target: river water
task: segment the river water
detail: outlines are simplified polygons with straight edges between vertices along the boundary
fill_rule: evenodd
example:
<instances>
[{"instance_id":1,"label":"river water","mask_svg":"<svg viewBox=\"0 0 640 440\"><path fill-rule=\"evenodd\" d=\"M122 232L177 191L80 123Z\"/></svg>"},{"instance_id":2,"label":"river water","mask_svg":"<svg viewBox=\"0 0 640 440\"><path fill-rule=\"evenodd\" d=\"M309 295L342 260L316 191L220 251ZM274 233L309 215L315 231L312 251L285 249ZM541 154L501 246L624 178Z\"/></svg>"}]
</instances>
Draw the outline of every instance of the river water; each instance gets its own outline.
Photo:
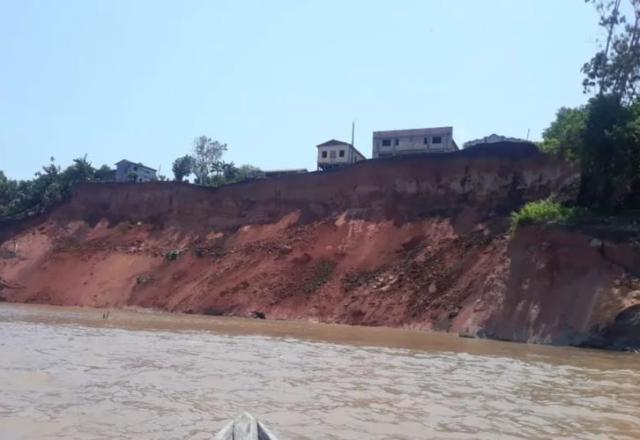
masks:
<instances>
[{"instance_id":1,"label":"river water","mask_svg":"<svg viewBox=\"0 0 640 440\"><path fill-rule=\"evenodd\" d=\"M208 439L240 411L249 411L264 421L282 439L405 439L586 438L640 438L640 355L465 339L453 336L388 329L166 314L135 311L111 311L104 320L102 310L2 304L0 310L0 439Z\"/></svg>"}]
</instances>

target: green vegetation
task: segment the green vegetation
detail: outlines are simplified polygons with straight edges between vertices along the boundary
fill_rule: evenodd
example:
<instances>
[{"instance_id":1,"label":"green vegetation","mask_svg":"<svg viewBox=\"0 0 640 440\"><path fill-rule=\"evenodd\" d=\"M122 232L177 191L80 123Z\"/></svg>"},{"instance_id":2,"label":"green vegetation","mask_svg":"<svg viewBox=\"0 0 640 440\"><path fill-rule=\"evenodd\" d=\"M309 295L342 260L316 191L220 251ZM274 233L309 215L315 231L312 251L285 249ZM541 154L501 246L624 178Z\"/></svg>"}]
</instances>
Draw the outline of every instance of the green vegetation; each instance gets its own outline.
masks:
<instances>
[{"instance_id":1,"label":"green vegetation","mask_svg":"<svg viewBox=\"0 0 640 440\"><path fill-rule=\"evenodd\" d=\"M619 213L625 210L640 208L640 0L628 0L627 9L621 8L621 0L585 0L594 4L600 16L599 25L603 28L605 36L603 44L590 61L584 64L582 71L585 75L583 85L585 93L592 91L597 92L585 105L574 108L561 108L557 113L556 118L544 132L540 148L546 152L577 164L581 172L581 185L577 201L578 207L567 207L551 201L540 201L529 203L511 217L512 229L523 224L554 221L563 222L572 221L587 210L611 213Z\"/></svg>"},{"instance_id":2,"label":"green vegetation","mask_svg":"<svg viewBox=\"0 0 640 440\"><path fill-rule=\"evenodd\" d=\"M243 180L260 178L264 177L264 173L258 168L250 165L243 165L237 168L233 162L227 163L222 160L223 154L228 150L228 146L203 135L198 137L194 141L193 154L180 157L173 162L172 170L174 175L175 181L181 181L192 174L195 176L194 183L207 186L218 186L230 183L238 182Z\"/></svg>"},{"instance_id":3,"label":"green vegetation","mask_svg":"<svg viewBox=\"0 0 640 440\"><path fill-rule=\"evenodd\" d=\"M86 156L74 159L72 165L63 170L57 164L52 156L49 164L45 166L30 180L16 180L8 179L2 171L0 171L0 220L24 218L42 213L54 204L63 200L70 195L70 189L73 184L82 182L107 180L111 171L109 167L105 165L97 169L92 166Z\"/></svg>"},{"instance_id":4,"label":"green vegetation","mask_svg":"<svg viewBox=\"0 0 640 440\"><path fill-rule=\"evenodd\" d=\"M543 134L544 140L541 146L542 150L577 163L581 170L582 179L578 203L586 207L612 211L640 208L640 100L630 104L624 104L613 95L603 95L592 98L587 105L572 109L563 108L558 113L556 119Z\"/></svg>"},{"instance_id":5,"label":"green vegetation","mask_svg":"<svg viewBox=\"0 0 640 440\"><path fill-rule=\"evenodd\" d=\"M327 260L321 260L314 266L313 271L310 278L307 283L303 286L303 290L305 294L309 294L314 292L325 284L330 280L336 266L335 262Z\"/></svg>"},{"instance_id":6,"label":"green vegetation","mask_svg":"<svg viewBox=\"0 0 640 440\"><path fill-rule=\"evenodd\" d=\"M640 208L640 0L629 0L629 17L625 16L621 7L621 1L604 1L586 0L595 5L600 17L600 25L605 32L604 44L591 60L583 66L585 93L594 90L598 92L586 105L575 108L561 108L550 126L543 134L542 150L578 164L581 170L581 185L578 203L586 208L610 211Z\"/></svg>"},{"instance_id":7,"label":"green vegetation","mask_svg":"<svg viewBox=\"0 0 640 440\"><path fill-rule=\"evenodd\" d=\"M70 197L72 185L83 182L97 182L114 180L114 170L105 165L95 169L85 156L74 159L71 165L64 169L57 165L54 158L29 180L10 180L0 169L0 221L27 218L44 212L53 205ZM177 182L194 173L196 183L209 186L217 186L249 179L263 178L264 174L259 168L249 165L237 167L232 163L222 162L222 156L228 147L203 135L194 140L194 155L185 155L175 160L172 169ZM158 174L158 180L165 181L166 177Z\"/></svg>"},{"instance_id":8,"label":"green vegetation","mask_svg":"<svg viewBox=\"0 0 640 440\"><path fill-rule=\"evenodd\" d=\"M182 182L184 178L190 175L195 165L195 159L190 155L186 155L176 159L173 163L172 170L174 175L175 181Z\"/></svg>"},{"instance_id":9,"label":"green vegetation","mask_svg":"<svg viewBox=\"0 0 640 440\"><path fill-rule=\"evenodd\" d=\"M170 250L165 254L165 258L169 261L173 261L177 260L181 253L179 250Z\"/></svg>"},{"instance_id":10,"label":"green vegetation","mask_svg":"<svg viewBox=\"0 0 640 440\"><path fill-rule=\"evenodd\" d=\"M537 224L553 222L565 223L574 221L580 217L583 211L579 208L575 207L568 207L556 202L548 200L540 200L525 204L520 210L511 214L511 229L514 230L519 226L533 224Z\"/></svg>"}]
</instances>

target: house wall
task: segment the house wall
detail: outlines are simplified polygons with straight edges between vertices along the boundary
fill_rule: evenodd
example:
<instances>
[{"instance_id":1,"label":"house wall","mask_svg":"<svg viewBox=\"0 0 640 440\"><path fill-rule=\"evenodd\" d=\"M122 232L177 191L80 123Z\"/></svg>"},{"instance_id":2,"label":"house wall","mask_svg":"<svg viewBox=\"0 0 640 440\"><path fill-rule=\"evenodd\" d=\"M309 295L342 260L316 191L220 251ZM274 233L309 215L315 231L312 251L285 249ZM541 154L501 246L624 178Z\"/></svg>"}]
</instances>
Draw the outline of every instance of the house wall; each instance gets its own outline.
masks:
<instances>
[{"instance_id":1,"label":"house wall","mask_svg":"<svg viewBox=\"0 0 640 440\"><path fill-rule=\"evenodd\" d=\"M353 159L352 162L357 162L366 160L366 156L365 158L362 154L357 153L355 149L351 149Z\"/></svg>"},{"instance_id":2,"label":"house wall","mask_svg":"<svg viewBox=\"0 0 640 440\"><path fill-rule=\"evenodd\" d=\"M373 142L372 157L374 158L399 155L404 154L414 154L432 152L448 152L456 150L453 141L452 130L447 129L438 131L432 130L427 131L409 130L405 133L391 132L378 132L373 134ZM433 144L433 137L441 137L442 142L439 144ZM389 146L384 146L382 141L387 139L391 141ZM424 143L426 137L428 144Z\"/></svg>"},{"instance_id":3,"label":"house wall","mask_svg":"<svg viewBox=\"0 0 640 440\"><path fill-rule=\"evenodd\" d=\"M131 182L130 174L136 174L136 182L146 182L158 180L157 179L155 171L140 165L123 163L124 164L118 164L116 169L115 180L118 182Z\"/></svg>"},{"instance_id":4,"label":"house wall","mask_svg":"<svg viewBox=\"0 0 640 440\"><path fill-rule=\"evenodd\" d=\"M318 157L317 158L318 164L324 164L322 165L333 164L348 164L354 162L353 149L346 145L336 145L334 146L325 146L317 148L318 152L317 151ZM344 157L340 157L338 153L342 150L345 152ZM326 151L328 156L325 158L322 157L322 153Z\"/></svg>"}]
</instances>

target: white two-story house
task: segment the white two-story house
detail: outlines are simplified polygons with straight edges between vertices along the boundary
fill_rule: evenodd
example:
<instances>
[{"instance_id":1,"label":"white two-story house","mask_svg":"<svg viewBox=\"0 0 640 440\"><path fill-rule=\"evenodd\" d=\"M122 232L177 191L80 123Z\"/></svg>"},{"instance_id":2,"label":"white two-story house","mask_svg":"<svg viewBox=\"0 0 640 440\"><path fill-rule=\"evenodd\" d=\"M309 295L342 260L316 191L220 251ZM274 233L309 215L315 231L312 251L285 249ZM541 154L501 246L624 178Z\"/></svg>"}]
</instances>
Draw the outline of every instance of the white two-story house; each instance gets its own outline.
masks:
<instances>
[{"instance_id":1,"label":"white two-story house","mask_svg":"<svg viewBox=\"0 0 640 440\"><path fill-rule=\"evenodd\" d=\"M317 160L317 166L319 170L327 170L355 163L361 161L366 160L365 156L358 151L352 144L332 139L317 146L318 155Z\"/></svg>"},{"instance_id":2,"label":"white two-story house","mask_svg":"<svg viewBox=\"0 0 640 440\"><path fill-rule=\"evenodd\" d=\"M410 154L433 153L443 153L457 151L458 147L453 138L453 127L437 127L435 128L429 128L385 131L379 131L373 132L372 158L379 158Z\"/></svg>"}]
</instances>

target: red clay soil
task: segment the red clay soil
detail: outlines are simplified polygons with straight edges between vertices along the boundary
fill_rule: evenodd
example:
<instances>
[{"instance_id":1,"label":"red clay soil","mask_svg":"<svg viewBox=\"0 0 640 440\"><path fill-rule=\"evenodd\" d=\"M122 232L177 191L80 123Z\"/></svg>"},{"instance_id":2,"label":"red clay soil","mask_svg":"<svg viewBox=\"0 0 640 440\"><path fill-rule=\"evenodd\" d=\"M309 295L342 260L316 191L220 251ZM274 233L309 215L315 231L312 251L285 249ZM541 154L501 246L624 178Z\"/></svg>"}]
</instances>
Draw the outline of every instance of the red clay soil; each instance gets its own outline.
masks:
<instances>
[{"instance_id":1,"label":"red clay soil","mask_svg":"<svg viewBox=\"0 0 640 440\"><path fill-rule=\"evenodd\" d=\"M302 319L353 324L394 326L459 332L512 340L580 344L615 320L620 311L640 302L637 246L608 240L593 242L590 234L556 229L525 228L510 239L507 214L528 200L544 197L575 184L575 171L542 156L526 157L454 157L448 160L427 158L404 161L375 161L345 170L253 182L214 189L177 184L99 184L77 186L71 200L37 222L0 230L0 297L7 301L102 307L141 306L176 312L265 317L269 319Z\"/></svg>"},{"instance_id":2,"label":"red clay soil","mask_svg":"<svg viewBox=\"0 0 640 440\"><path fill-rule=\"evenodd\" d=\"M300 213L294 212L271 224L246 226L232 232L211 231L208 235L194 235L171 228L156 228L151 225L125 222L112 226L105 220L91 227L83 222L71 222L61 227L49 221L4 243L0 272L6 284L14 287L4 290L5 298L12 301L102 307L143 306L178 312L220 314L248 316L258 311L273 319L307 319L358 324L447 328L445 323L459 311L471 291L464 277L488 259L498 263L497 252L505 247L505 239L496 237L482 225L462 237L456 233L448 220L434 219L397 226L391 221L376 222L340 217L300 225Z\"/></svg>"}]
</instances>

